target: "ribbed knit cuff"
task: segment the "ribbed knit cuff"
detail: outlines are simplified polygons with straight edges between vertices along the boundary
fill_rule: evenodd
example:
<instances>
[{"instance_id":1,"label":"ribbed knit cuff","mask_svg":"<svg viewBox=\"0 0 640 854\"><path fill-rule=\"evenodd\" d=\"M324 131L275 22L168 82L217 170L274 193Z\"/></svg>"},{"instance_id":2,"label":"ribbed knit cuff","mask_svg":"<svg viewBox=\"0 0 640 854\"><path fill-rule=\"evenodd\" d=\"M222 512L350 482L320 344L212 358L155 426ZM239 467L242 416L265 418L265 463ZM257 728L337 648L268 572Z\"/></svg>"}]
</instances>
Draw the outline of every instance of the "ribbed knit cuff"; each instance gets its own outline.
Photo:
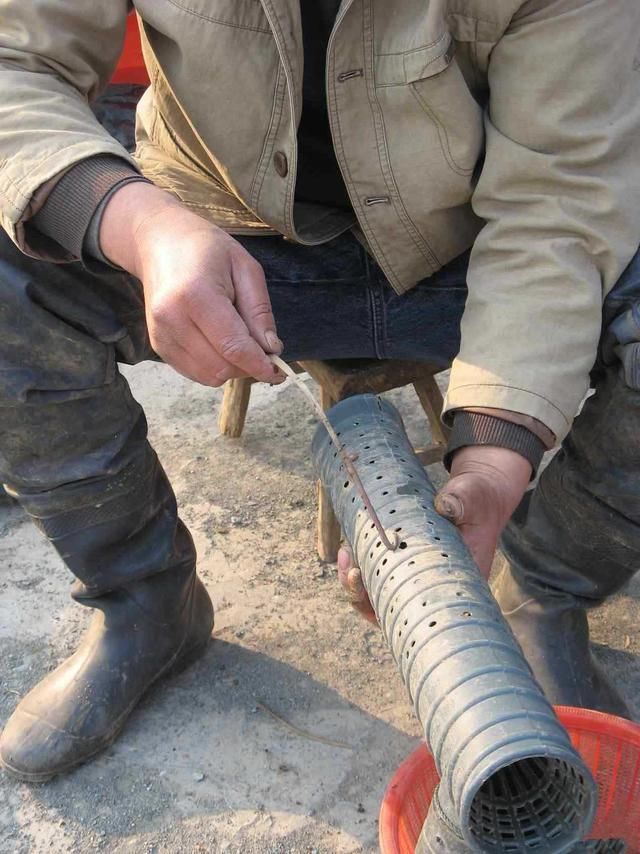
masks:
<instances>
[{"instance_id":1,"label":"ribbed knit cuff","mask_svg":"<svg viewBox=\"0 0 640 854\"><path fill-rule=\"evenodd\" d=\"M515 451L525 458L532 466L532 478L535 476L545 450L543 442L532 432L525 427L503 419L487 415L460 410L455 413L453 426L444 460L445 467L450 470L453 454L460 448L475 445L495 446Z\"/></svg>"},{"instance_id":2,"label":"ribbed knit cuff","mask_svg":"<svg viewBox=\"0 0 640 854\"><path fill-rule=\"evenodd\" d=\"M32 224L38 231L56 242L76 258L81 258L85 235L94 213L104 197L118 186L135 181L148 181L124 160L116 156L108 155L100 155L80 161L65 173L52 190L42 207L32 219Z\"/></svg>"}]
</instances>

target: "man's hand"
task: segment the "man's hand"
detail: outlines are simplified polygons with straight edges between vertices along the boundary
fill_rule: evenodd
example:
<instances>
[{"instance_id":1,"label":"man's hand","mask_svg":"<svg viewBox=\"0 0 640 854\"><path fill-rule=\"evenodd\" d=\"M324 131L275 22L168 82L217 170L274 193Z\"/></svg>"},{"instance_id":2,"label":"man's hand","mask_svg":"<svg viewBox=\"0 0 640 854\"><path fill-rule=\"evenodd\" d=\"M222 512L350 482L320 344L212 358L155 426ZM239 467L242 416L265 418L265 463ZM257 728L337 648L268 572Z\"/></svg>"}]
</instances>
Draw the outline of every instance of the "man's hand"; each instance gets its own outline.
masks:
<instances>
[{"instance_id":1,"label":"man's hand","mask_svg":"<svg viewBox=\"0 0 640 854\"><path fill-rule=\"evenodd\" d=\"M454 456L449 480L436 496L435 507L438 512L457 526L480 571L485 577L489 575L499 536L522 497L530 481L531 465L522 456L508 449L484 446L468 446L457 451ZM348 547L342 547L338 556L338 578L347 592L352 605L368 620L375 622L375 615L363 584L360 569L354 565L352 553Z\"/></svg>"},{"instance_id":2,"label":"man's hand","mask_svg":"<svg viewBox=\"0 0 640 854\"><path fill-rule=\"evenodd\" d=\"M489 575L499 536L522 498L531 478L531 465L523 456L508 449L489 446L467 446L454 453L450 479L436 496L435 505L436 511L457 526L478 567L486 579Z\"/></svg>"},{"instance_id":3,"label":"man's hand","mask_svg":"<svg viewBox=\"0 0 640 854\"><path fill-rule=\"evenodd\" d=\"M139 279L144 289L147 321L151 344L158 355L180 373L204 385L220 387L228 378L248 376L271 383L283 381L284 377L272 364L266 354L282 352L282 344L277 336L267 288L262 268L237 241L221 230L187 209L173 197L151 185L138 182L128 184L115 192L104 210L100 231L100 247L107 258Z\"/></svg>"}]
</instances>

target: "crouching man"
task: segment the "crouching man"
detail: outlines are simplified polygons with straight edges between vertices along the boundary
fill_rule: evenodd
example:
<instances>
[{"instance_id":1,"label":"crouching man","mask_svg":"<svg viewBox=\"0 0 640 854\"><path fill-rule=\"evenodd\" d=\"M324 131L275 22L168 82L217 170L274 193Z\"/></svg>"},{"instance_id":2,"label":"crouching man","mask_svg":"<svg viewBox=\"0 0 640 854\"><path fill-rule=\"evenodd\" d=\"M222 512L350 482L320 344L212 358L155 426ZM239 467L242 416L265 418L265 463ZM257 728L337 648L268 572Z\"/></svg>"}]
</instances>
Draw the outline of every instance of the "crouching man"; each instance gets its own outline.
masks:
<instances>
[{"instance_id":1,"label":"crouching man","mask_svg":"<svg viewBox=\"0 0 640 854\"><path fill-rule=\"evenodd\" d=\"M72 596L96 613L76 653L21 700L1 735L0 759L8 771L24 781L44 780L95 755L115 738L146 688L204 650L214 621L209 595L197 577L193 541L178 515L171 485L146 437L146 420L117 367L159 357L193 381L217 387L233 376L279 382L268 355L281 352L285 358L414 358L452 368L444 415L453 428L449 454L452 478L439 498L440 510L458 523L482 571L487 573L502 529L507 563L496 585L497 596L550 700L628 714L623 700L598 669L589 651L586 609L620 588L640 564L640 411L638 333L629 310L640 300L640 71L640 6L636 0L195 0L136 0L151 83L137 110L137 154L133 157L94 120L89 104L105 88L117 63L130 4L124 0L96 4L4 0L0 33L0 298L0 479L51 542L77 580ZM565 443L533 494L521 500L545 449ZM597 392L571 427L591 379ZM342 555L342 570L359 596L357 574Z\"/></svg>"}]
</instances>

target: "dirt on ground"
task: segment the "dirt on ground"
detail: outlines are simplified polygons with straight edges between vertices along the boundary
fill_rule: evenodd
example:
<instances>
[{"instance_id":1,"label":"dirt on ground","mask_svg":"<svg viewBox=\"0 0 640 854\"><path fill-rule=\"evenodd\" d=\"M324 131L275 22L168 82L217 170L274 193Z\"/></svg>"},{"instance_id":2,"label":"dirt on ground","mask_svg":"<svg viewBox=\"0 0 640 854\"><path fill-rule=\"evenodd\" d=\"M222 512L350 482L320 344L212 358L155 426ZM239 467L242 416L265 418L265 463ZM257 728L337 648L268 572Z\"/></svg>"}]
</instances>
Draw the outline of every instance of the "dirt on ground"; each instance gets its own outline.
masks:
<instances>
[{"instance_id":1,"label":"dirt on ground","mask_svg":"<svg viewBox=\"0 0 640 854\"><path fill-rule=\"evenodd\" d=\"M175 486L182 514L197 540L200 573L217 607L214 639L204 657L186 672L155 687L136 710L120 739L96 760L47 784L28 786L0 773L0 852L112 852L116 854L205 854L342 854L377 851L378 812L385 787L399 764L418 744L419 731L398 674L378 630L355 615L341 593L333 566L320 564L315 549L316 490L308 451L316 422L296 388L254 386L246 428L240 441L220 436L216 423L222 392L195 386L161 365L145 365L127 371L134 391L147 412L152 440ZM0 507L0 724L7 719L22 694L75 649L91 613L69 599L70 574L20 510ZM640 714L640 639L637 632L640 583L635 583L592 617L597 652ZM423 444L429 433L414 394L408 389L389 395L403 413L412 439ZM438 482L445 476L441 466L432 466L429 474Z\"/></svg>"}]
</instances>

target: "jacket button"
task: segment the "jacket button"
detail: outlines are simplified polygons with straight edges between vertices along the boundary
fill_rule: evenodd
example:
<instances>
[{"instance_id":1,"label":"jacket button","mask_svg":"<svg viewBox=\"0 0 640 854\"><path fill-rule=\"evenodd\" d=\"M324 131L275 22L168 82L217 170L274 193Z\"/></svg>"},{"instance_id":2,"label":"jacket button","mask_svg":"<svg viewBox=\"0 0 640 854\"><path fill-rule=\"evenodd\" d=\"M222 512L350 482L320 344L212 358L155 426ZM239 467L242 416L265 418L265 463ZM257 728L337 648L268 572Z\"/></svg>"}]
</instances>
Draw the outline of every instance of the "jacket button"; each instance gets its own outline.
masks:
<instances>
[{"instance_id":1,"label":"jacket button","mask_svg":"<svg viewBox=\"0 0 640 854\"><path fill-rule=\"evenodd\" d=\"M283 178L287 176L288 172L288 161L286 155L281 151L276 151L273 157L273 161L275 169L278 175Z\"/></svg>"}]
</instances>

